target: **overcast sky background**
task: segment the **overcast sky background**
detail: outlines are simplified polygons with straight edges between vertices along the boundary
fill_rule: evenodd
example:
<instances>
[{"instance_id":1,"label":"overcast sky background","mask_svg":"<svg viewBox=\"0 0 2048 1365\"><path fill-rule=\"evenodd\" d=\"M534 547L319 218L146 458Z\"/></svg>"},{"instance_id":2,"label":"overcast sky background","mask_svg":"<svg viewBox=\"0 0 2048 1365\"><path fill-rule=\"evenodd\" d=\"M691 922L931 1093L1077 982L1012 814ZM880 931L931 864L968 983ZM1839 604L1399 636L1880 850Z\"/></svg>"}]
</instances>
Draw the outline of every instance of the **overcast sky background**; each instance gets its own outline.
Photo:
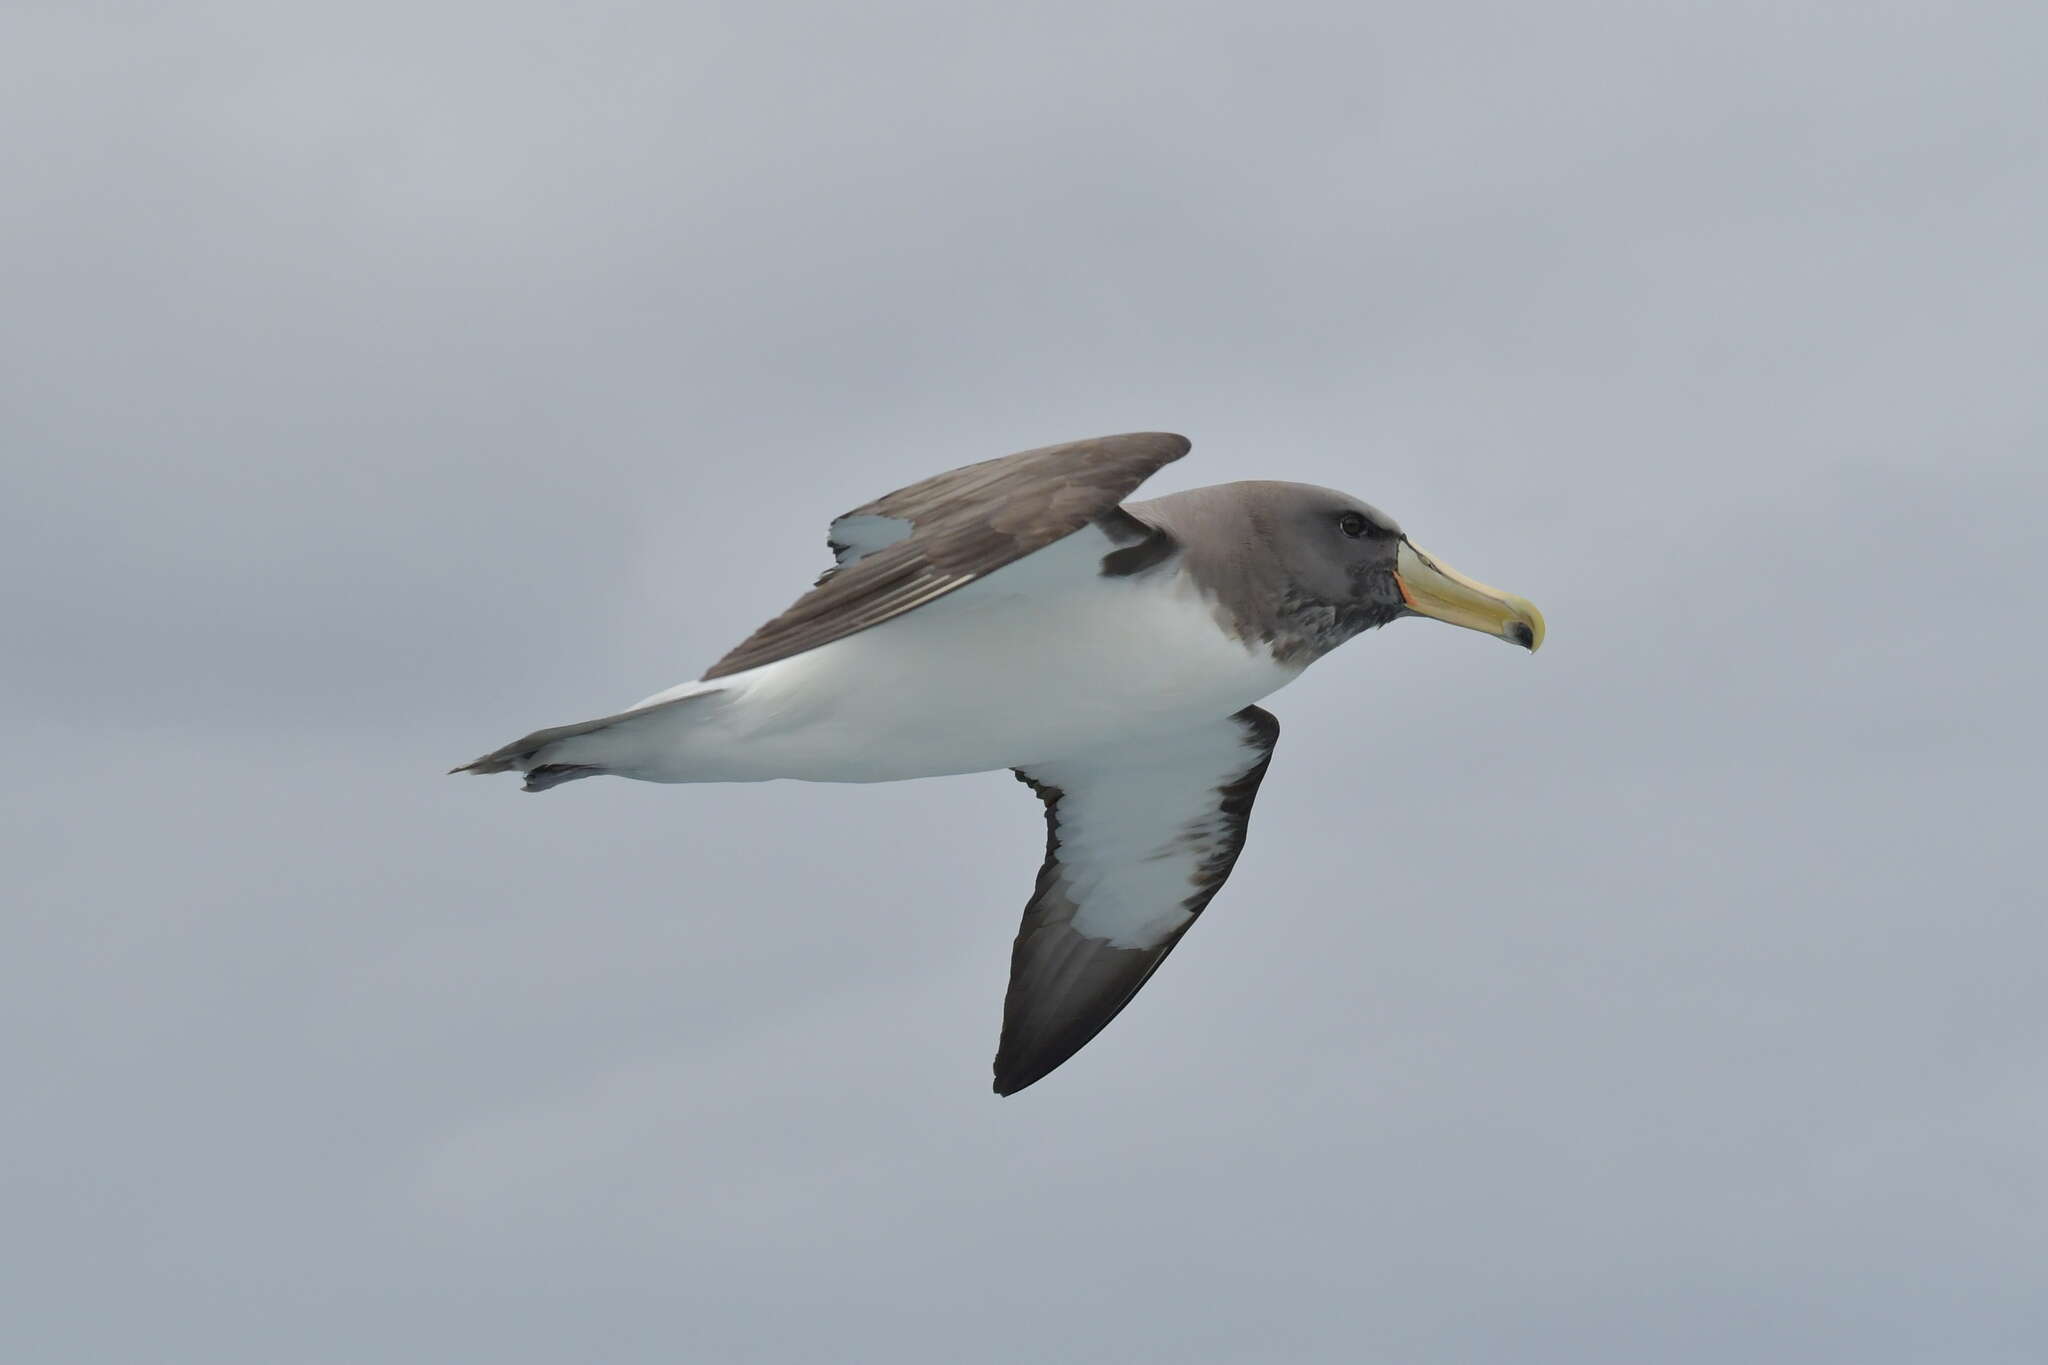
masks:
<instances>
[{"instance_id":1,"label":"overcast sky background","mask_svg":"<svg viewBox=\"0 0 2048 1365\"><path fill-rule=\"evenodd\" d=\"M10 908L0 920L0 1357L20 1362L763 1362L2038 1362L2048 1355L2048 947L2040 886L2047 291L2042 8L2018 4L963 4L65 3L0 17L0 556L12 762L0 791ZM951 465L1067 438L1154 427L1187 432L1196 450L1146 491L1258 476L1338 485L1387 509L1452 565L1537 600L1552 628L1539 657L1424 621L1355 642L1268 703L1286 725L1247 853L1217 904L1131 1011L1051 1079L1009 1101L987 1093L1009 943L1042 846L1037 804L1004 773L888 787L576 785L541 798L441 770L536 726L586 718L691 676L809 583L835 513Z\"/></svg>"}]
</instances>

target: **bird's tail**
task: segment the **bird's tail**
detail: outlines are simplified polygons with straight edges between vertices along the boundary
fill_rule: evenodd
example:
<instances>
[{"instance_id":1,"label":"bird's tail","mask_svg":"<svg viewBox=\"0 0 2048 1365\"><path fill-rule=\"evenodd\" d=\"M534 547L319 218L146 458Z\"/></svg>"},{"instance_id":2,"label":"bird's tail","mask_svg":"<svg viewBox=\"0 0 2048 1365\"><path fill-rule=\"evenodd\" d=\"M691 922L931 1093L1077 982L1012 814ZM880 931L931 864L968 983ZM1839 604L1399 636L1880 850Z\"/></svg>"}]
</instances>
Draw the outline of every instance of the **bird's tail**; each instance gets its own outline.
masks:
<instances>
[{"instance_id":1,"label":"bird's tail","mask_svg":"<svg viewBox=\"0 0 2048 1365\"><path fill-rule=\"evenodd\" d=\"M646 736L634 733L670 722L672 711L713 693L697 692L593 720L538 730L454 769L450 773L490 774L515 771L525 775L524 791L539 792L580 778L620 771Z\"/></svg>"}]
</instances>

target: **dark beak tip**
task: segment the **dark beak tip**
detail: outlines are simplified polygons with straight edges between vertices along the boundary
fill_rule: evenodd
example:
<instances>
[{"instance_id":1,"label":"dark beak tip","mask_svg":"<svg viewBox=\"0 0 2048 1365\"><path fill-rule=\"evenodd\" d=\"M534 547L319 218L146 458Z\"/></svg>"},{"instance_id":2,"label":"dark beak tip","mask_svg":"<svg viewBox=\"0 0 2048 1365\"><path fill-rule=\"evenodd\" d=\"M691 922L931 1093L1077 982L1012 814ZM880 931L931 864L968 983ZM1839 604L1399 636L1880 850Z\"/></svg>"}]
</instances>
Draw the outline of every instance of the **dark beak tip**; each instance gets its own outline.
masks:
<instances>
[{"instance_id":1,"label":"dark beak tip","mask_svg":"<svg viewBox=\"0 0 2048 1365\"><path fill-rule=\"evenodd\" d=\"M1534 650L1534 630L1525 622L1515 622L1509 628L1508 637L1511 642L1527 649Z\"/></svg>"}]
</instances>

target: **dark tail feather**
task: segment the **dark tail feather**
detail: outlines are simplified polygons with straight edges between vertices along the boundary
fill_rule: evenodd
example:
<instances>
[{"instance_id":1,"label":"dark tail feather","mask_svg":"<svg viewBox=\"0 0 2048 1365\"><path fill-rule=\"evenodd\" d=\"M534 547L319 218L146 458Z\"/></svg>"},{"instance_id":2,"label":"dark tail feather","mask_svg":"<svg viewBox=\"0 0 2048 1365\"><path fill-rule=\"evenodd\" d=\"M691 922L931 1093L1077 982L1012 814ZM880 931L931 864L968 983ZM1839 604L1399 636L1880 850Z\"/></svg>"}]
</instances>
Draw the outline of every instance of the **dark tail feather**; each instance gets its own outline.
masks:
<instances>
[{"instance_id":1,"label":"dark tail feather","mask_svg":"<svg viewBox=\"0 0 2048 1365\"><path fill-rule=\"evenodd\" d=\"M543 751L556 743L624 725L645 721L671 709L718 693L714 692L694 693L665 702L588 721L539 730L449 772L489 774L513 771L527 773L526 791L542 791L565 782L602 773L604 767L586 764L543 761Z\"/></svg>"},{"instance_id":2,"label":"dark tail feather","mask_svg":"<svg viewBox=\"0 0 2048 1365\"><path fill-rule=\"evenodd\" d=\"M466 764L450 770L451 774L464 772L486 774L533 769L540 750L558 741L606 729L634 713L625 713L589 721L539 730Z\"/></svg>"},{"instance_id":3,"label":"dark tail feather","mask_svg":"<svg viewBox=\"0 0 2048 1365\"><path fill-rule=\"evenodd\" d=\"M535 767L527 772L523 790L527 792L539 792L548 790L563 783L604 773L604 769L595 765L572 764L545 764Z\"/></svg>"}]
</instances>

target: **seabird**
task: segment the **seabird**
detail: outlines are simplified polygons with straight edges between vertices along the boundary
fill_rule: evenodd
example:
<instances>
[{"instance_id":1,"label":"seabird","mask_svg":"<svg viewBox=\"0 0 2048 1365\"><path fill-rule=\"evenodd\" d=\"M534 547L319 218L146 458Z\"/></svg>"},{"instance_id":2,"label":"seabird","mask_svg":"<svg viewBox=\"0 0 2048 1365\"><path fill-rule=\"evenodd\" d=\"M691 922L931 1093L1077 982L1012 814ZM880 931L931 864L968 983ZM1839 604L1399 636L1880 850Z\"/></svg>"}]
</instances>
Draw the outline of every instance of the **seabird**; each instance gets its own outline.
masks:
<instances>
[{"instance_id":1,"label":"seabird","mask_svg":"<svg viewBox=\"0 0 2048 1365\"><path fill-rule=\"evenodd\" d=\"M1279 734L1278 720L1255 704L1351 637L1405 616L1427 616L1536 650L1545 624L1533 604L1462 576L1418 548L1386 513L1335 490L1289 482L1241 481L1125 504L1143 480L1191 448L1179 434L1135 433L1049 446L966 466L903 488L836 519L827 539L836 561L807 593L694 680L603 718L536 731L454 771L523 773L528 792L599 774L670 783L757 781L881 782L1009 768L1044 803L1048 848L1014 945L993 1089L1006 1096L1036 1082L1071 1057L1127 1005L1222 887L1243 847L1251 809Z\"/></svg>"}]
</instances>

